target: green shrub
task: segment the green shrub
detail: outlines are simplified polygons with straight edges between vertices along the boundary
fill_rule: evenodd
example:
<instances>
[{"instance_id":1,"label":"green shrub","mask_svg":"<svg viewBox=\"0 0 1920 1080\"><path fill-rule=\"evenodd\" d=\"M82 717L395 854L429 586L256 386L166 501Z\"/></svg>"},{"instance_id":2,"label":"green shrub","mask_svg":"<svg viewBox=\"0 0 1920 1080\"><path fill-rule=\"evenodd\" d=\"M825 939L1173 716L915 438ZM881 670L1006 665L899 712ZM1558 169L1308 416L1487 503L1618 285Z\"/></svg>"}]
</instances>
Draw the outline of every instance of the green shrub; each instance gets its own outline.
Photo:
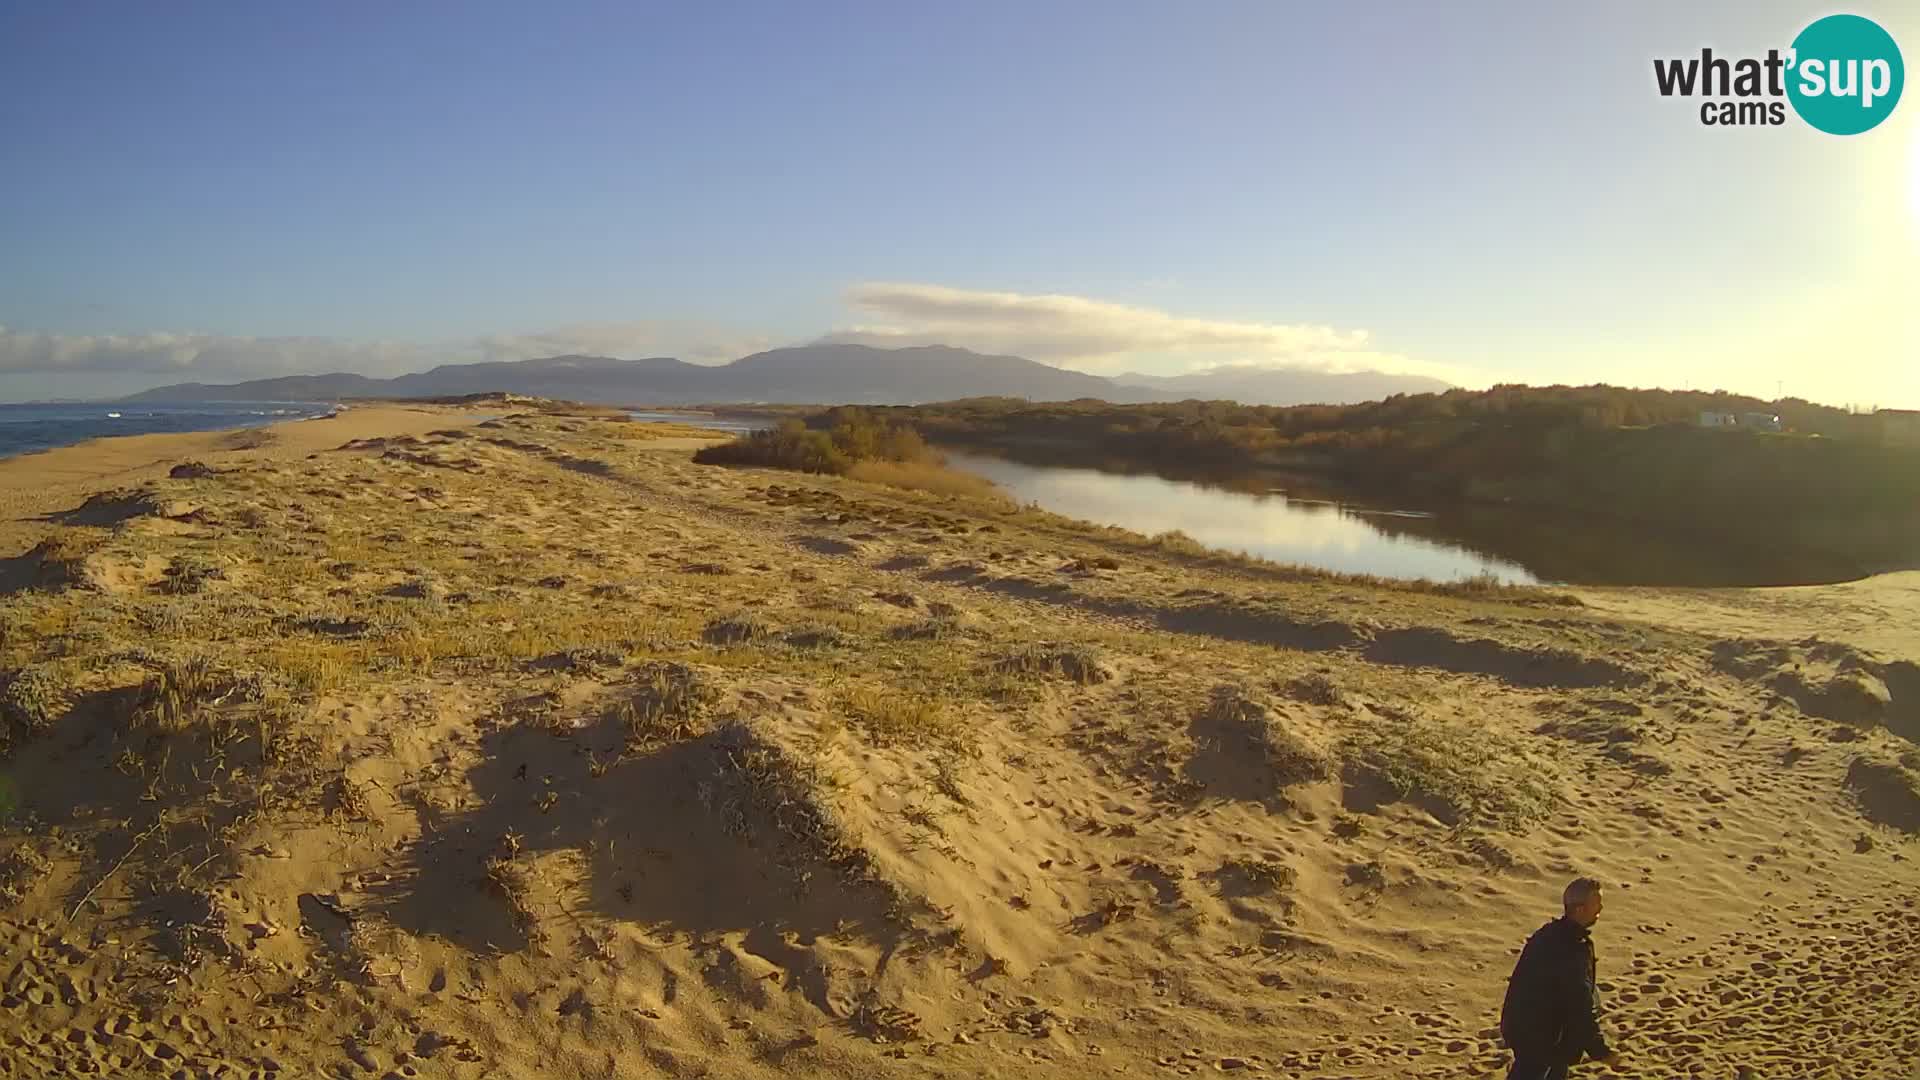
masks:
<instances>
[{"instance_id":1,"label":"green shrub","mask_svg":"<svg viewBox=\"0 0 1920 1080\"><path fill-rule=\"evenodd\" d=\"M798 420L786 420L774 429L751 432L731 442L702 448L695 453L693 461L703 464L759 466L781 468L805 472L839 474L846 472L853 464L835 445L828 433L808 430Z\"/></svg>"},{"instance_id":2,"label":"green shrub","mask_svg":"<svg viewBox=\"0 0 1920 1080\"><path fill-rule=\"evenodd\" d=\"M705 464L758 466L839 475L847 473L861 462L936 463L940 460L914 429L890 422L858 409L835 409L824 415L822 429L811 429L799 419L785 419L772 429L751 432L729 443L702 448L694 454L695 462Z\"/></svg>"}]
</instances>

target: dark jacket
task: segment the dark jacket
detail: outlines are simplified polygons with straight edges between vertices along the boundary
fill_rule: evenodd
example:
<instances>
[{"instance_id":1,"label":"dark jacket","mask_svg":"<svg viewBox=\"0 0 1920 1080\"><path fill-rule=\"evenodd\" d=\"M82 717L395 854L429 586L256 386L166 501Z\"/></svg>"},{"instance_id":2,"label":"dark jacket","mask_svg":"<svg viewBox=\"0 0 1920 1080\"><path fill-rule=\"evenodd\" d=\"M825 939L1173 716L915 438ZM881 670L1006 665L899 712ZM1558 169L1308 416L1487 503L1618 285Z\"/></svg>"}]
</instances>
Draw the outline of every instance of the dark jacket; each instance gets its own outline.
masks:
<instances>
[{"instance_id":1,"label":"dark jacket","mask_svg":"<svg viewBox=\"0 0 1920 1080\"><path fill-rule=\"evenodd\" d=\"M1510 978L1501 1018L1501 1031L1507 1043L1520 1059L1567 1065L1578 1063L1583 1054L1598 1059L1610 1053L1597 1021L1596 961L1589 930L1564 917L1545 924L1529 938Z\"/></svg>"}]
</instances>

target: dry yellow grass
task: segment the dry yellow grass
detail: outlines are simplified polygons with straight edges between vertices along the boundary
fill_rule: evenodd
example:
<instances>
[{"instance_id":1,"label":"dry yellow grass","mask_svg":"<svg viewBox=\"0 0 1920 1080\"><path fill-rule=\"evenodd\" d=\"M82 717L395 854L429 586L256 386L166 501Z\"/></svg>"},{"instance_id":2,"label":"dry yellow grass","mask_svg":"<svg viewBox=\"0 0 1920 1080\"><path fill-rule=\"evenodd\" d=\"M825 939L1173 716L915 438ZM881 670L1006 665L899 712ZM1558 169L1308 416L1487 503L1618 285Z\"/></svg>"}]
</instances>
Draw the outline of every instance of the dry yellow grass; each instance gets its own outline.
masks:
<instances>
[{"instance_id":1,"label":"dry yellow grass","mask_svg":"<svg viewBox=\"0 0 1920 1080\"><path fill-rule=\"evenodd\" d=\"M324 694L340 688L365 671L371 652L367 643L291 638L265 643L250 655L263 669L280 677L291 687L305 694Z\"/></svg>"},{"instance_id":2,"label":"dry yellow grass","mask_svg":"<svg viewBox=\"0 0 1920 1080\"><path fill-rule=\"evenodd\" d=\"M908 490L981 499L1004 498L987 478L938 464L918 462L863 461L853 465L846 474L852 480Z\"/></svg>"},{"instance_id":3,"label":"dry yellow grass","mask_svg":"<svg viewBox=\"0 0 1920 1080\"><path fill-rule=\"evenodd\" d=\"M967 729L963 720L938 698L916 693L862 686L843 691L836 703L844 715L877 743L883 745L917 744L922 746L947 745L967 741Z\"/></svg>"},{"instance_id":4,"label":"dry yellow grass","mask_svg":"<svg viewBox=\"0 0 1920 1080\"><path fill-rule=\"evenodd\" d=\"M641 442L662 439L711 439L724 438L712 429L692 425L650 421L634 421L630 422L605 422L595 429L597 434L617 439Z\"/></svg>"}]
</instances>

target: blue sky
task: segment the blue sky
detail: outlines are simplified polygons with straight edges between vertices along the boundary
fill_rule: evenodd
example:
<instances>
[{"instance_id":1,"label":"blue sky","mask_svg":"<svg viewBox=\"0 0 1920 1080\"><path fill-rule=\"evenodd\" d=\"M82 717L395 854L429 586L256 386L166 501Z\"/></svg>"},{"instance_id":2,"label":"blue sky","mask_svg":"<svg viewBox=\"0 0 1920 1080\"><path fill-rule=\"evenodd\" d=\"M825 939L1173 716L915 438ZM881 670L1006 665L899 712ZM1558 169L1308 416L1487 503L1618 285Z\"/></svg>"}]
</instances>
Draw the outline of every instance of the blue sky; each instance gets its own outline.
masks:
<instances>
[{"instance_id":1,"label":"blue sky","mask_svg":"<svg viewBox=\"0 0 1920 1080\"><path fill-rule=\"evenodd\" d=\"M1692 104L1653 92L1653 57L1764 53L1831 9L1790 4L1366 6L1207 4L468 4L12 4L0 15L0 398L118 392L164 382L338 369L386 373L440 362L583 351L720 361L760 347L816 340L951 341L1109 374L1259 362L1435 371L1463 381L1596 381L1790 392L1826 401L1919 407L1920 101L1906 101L1874 132L1842 139L1803 126L1706 129ZM1849 8L1878 20L1920 58L1920 22L1907 6Z\"/></svg>"}]
</instances>

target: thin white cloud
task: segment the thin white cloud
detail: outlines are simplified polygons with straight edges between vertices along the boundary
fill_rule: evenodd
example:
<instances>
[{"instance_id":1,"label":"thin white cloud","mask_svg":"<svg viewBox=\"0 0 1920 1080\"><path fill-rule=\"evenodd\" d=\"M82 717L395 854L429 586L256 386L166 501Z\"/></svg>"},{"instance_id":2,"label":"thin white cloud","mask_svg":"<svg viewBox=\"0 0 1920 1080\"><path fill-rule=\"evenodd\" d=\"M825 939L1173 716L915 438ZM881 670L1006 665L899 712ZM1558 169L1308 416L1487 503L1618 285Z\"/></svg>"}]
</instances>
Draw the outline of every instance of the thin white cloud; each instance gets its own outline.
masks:
<instances>
[{"instance_id":1,"label":"thin white cloud","mask_svg":"<svg viewBox=\"0 0 1920 1080\"><path fill-rule=\"evenodd\" d=\"M1303 360L1240 360L1200 364L1188 370L1197 373L1289 369L1307 369L1332 373L1353 373L1368 372L1432 377L1465 388L1485 388L1498 380L1482 372L1444 363L1428 361L1395 353L1359 349L1318 354Z\"/></svg>"},{"instance_id":2,"label":"thin white cloud","mask_svg":"<svg viewBox=\"0 0 1920 1080\"><path fill-rule=\"evenodd\" d=\"M666 355L697 363L720 363L768 346L769 339L719 327L666 321L582 324L529 333L499 334L443 342L363 341L317 337L252 337L199 333L157 332L129 335L67 335L11 330L0 324L0 374L20 373L157 375L179 380L242 379L333 372L386 376L421 370L438 364L517 360L568 354L602 355L629 358Z\"/></svg>"},{"instance_id":3,"label":"thin white cloud","mask_svg":"<svg viewBox=\"0 0 1920 1080\"><path fill-rule=\"evenodd\" d=\"M1166 311L1068 295L969 290L919 283L869 282L851 286L844 295L848 305L874 320L846 327L827 335L826 341L878 345L950 344L987 352L1006 353L1093 371L1112 372L1147 366L1202 370L1223 365L1308 368L1329 371L1381 371L1426 374L1461 382L1463 373L1370 348L1367 331L1318 325L1231 321L1180 316Z\"/></svg>"},{"instance_id":4,"label":"thin white cloud","mask_svg":"<svg viewBox=\"0 0 1920 1080\"><path fill-rule=\"evenodd\" d=\"M517 360L571 354L609 356L631 359L652 356L669 356L694 364L720 364L774 346L774 338L745 333L733 328L699 323L665 320L574 324L543 332L481 336L466 345L484 360Z\"/></svg>"}]
</instances>

